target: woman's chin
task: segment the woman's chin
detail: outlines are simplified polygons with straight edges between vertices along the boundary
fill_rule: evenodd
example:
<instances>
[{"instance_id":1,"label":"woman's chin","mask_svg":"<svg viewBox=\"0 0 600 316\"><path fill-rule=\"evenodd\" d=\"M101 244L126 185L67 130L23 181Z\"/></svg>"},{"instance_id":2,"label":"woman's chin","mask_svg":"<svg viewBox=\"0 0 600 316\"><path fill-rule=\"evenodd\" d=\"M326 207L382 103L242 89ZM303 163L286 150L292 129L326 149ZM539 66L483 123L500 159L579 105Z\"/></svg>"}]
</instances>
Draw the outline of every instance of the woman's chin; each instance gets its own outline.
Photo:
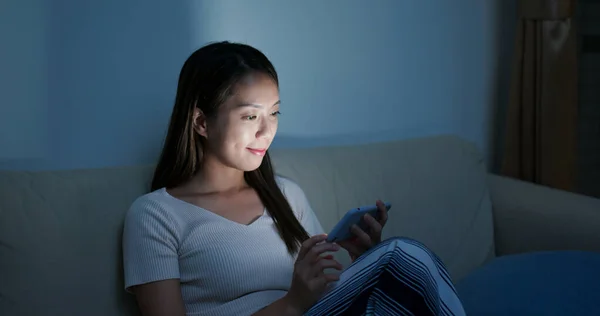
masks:
<instances>
[{"instance_id":1,"label":"woman's chin","mask_svg":"<svg viewBox=\"0 0 600 316\"><path fill-rule=\"evenodd\" d=\"M262 157L259 159L255 159L258 157L256 157L250 161L247 161L240 166L243 171L248 172L253 171L259 168L262 163Z\"/></svg>"}]
</instances>

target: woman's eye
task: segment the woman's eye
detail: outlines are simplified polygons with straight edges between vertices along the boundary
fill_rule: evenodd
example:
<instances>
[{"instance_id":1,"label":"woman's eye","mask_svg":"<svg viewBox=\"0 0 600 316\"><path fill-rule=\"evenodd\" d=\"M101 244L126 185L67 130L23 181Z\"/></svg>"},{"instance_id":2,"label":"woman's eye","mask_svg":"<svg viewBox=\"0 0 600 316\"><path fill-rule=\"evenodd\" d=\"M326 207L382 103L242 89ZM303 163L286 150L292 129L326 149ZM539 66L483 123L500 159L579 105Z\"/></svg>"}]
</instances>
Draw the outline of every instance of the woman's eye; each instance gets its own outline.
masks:
<instances>
[{"instance_id":1,"label":"woman's eye","mask_svg":"<svg viewBox=\"0 0 600 316\"><path fill-rule=\"evenodd\" d=\"M259 117L256 115L248 115L243 117L244 120L251 121L255 120ZM282 113L279 111L275 111L270 113L271 116L278 116Z\"/></svg>"}]
</instances>

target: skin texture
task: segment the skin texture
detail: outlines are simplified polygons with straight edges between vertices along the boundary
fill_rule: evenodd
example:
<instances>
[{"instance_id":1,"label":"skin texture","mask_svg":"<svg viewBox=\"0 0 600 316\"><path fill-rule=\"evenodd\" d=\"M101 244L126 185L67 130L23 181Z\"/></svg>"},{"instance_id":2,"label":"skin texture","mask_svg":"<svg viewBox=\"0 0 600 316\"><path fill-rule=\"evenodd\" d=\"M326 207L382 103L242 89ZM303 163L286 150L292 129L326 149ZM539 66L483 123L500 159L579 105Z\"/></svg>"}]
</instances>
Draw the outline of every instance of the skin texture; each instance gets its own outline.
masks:
<instances>
[{"instance_id":1,"label":"skin texture","mask_svg":"<svg viewBox=\"0 0 600 316\"><path fill-rule=\"evenodd\" d=\"M277 85L266 75L255 75L253 79L236 87L235 92L219 109L216 117L206 118L200 110L195 110L193 119L195 131L206 139L202 169L191 181L181 186L168 190L170 194L187 202L211 211L230 220L247 225L262 215L264 208L258 195L244 180L244 171L250 171L258 168L264 158L249 149L268 149L277 131L279 110L279 94Z\"/></svg>"},{"instance_id":2,"label":"skin texture","mask_svg":"<svg viewBox=\"0 0 600 316\"><path fill-rule=\"evenodd\" d=\"M205 138L205 147L202 169L197 175L185 184L168 190L172 196L203 208L228 219L243 224L248 224L262 215L264 207L258 195L244 180L244 171L256 170L261 164L263 157L260 151L269 148L277 131L280 106L278 86L267 75L255 74L235 87L234 92L219 109L217 116L207 118L199 109L195 110L192 120L195 132ZM345 248L354 259L381 240L381 231L387 219L386 209L379 200L380 222L369 216L365 218L370 227L368 235L357 227L353 228L355 239L334 244L325 242L326 235L314 235L302 244L294 267L293 280L287 295L254 315L300 315L317 301L329 283L338 279L337 274L325 274L324 270L330 268L341 270L342 266L330 253ZM181 293L179 280L165 280L137 286L132 289L136 296L141 311L144 316L170 316L185 315L185 308Z\"/></svg>"}]
</instances>

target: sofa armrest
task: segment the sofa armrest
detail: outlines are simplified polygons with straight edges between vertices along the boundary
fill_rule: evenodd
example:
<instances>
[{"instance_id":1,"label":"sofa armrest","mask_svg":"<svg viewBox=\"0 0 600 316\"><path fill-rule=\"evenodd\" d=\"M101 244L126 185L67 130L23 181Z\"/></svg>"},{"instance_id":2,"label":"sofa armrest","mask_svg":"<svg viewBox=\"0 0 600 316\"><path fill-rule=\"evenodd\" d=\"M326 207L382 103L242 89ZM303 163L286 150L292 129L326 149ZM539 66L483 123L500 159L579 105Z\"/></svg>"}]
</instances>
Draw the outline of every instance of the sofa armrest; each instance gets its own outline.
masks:
<instances>
[{"instance_id":1,"label":"sofa armrest","mask_svg":"<svg viewBox=\"0 0 600 316\"><path fill-rule=\"evenodd\" d=\"M509 178L490 174L488 180L493 208L496 250L498 256L502 255L534 251L553 250L583 250L600 251L600 199L559 190Z\"/></svg>"}]
</instances>

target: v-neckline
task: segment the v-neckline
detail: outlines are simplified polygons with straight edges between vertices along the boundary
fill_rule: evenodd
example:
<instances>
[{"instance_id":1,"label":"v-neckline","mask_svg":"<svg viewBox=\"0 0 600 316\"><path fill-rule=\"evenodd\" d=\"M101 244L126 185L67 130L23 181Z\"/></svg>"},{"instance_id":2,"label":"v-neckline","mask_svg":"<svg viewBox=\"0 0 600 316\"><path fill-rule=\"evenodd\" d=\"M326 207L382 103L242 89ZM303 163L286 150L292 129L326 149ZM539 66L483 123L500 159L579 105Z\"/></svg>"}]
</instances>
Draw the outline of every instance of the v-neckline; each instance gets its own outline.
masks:
<instances>
[{"instance_id":1,"label":"v-neckline","mask_svg":"<svg viewBox=\"0 0 600 316\"><path fill-rule=\"evenodd\" d=\"M166 187L159 190L167 197L185 205L190 207L195 208L216 218L222 221L228 222L238 226L247 227L251 226L263 218L267 213L266 207L264 208L262 214L257 217L253 219L250 223L246 224L235 221L204 208L176 197L167 192Z\"/></svg>"}]
</instances>

